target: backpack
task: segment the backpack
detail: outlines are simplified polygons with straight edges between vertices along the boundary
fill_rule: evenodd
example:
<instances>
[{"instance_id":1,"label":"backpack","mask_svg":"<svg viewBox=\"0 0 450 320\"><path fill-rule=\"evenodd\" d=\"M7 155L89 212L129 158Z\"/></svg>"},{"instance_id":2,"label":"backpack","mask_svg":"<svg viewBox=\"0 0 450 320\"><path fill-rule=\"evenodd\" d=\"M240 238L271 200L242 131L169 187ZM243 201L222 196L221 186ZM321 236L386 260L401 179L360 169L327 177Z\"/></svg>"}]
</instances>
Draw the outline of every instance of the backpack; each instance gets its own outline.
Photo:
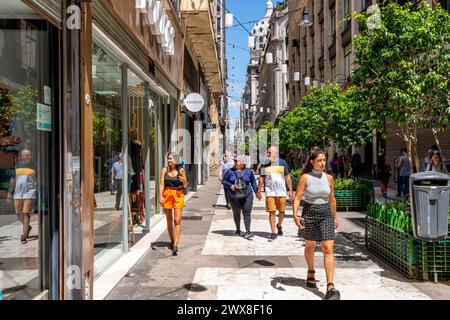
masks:
<instances>
[{"instance_id":1,"label":"backpack","mask_svg":"<svg viewBox=\"0 0 450 320\"><path fill-rule=\"evenodd\" d=\"M245 171L245 169L239 177L236 172L235 191L235 197L238 199L243 199L247 197L248 187L243 177Z\"/></svg>"}]
</instances>

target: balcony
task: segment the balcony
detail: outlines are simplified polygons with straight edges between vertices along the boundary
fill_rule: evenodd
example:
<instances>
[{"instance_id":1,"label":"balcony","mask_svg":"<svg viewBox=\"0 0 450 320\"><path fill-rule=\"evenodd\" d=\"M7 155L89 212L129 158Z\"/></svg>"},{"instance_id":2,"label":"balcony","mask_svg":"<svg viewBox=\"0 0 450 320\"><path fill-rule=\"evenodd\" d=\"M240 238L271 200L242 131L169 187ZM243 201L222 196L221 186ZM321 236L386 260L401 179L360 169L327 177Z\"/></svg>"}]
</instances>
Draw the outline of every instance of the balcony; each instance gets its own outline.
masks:
<instances>
[{"instance_id":1,"label":"balcony","mask_svg":"<svg viewBox=\"0 0 450 320\"><path fill-rule=\"evenodd\" d=\"M180 10L182 18L186 27L186 37L191 40L192 48L196 55L199 61L209 85L211 93L223 93L223 84L220 66L220 62L216 40L215 24L213 11L209 1L201 0L180 0Z\"/></svg>"}]
</instances>

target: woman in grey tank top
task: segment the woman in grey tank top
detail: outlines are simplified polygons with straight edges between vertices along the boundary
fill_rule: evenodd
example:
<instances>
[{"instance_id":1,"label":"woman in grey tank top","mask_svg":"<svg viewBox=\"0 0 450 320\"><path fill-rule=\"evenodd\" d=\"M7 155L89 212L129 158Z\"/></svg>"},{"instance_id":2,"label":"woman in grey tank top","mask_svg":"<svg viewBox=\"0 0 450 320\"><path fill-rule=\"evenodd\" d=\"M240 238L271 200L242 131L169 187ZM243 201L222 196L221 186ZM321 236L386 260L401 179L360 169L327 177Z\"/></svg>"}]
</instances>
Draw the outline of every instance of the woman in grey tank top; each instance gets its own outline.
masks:
<instances>
[{"instance_id":1,"label":"woman in grey tank top","mask_svg":"<svg viewBox=\"0 0 450 320\"><path fill-rule=\"evenodd\" d=\"M334 274L334 248L335 230L338 226L336 207L336 201L334 195L334 180L332 176L325 173L326 163L326 157L324 152L316 147L311 153L298 184L296 194L294 201L293 214L294 220L299 229L299 235L304 238L306 242L305 251L305 256L308 267L307 283L307 287L312 288L317 288L315 279L314 260L315 246L317 241L321 242L322 250L324 257L327 286L326 300L336 300L340 299L340 295L339 291L335 289L333 282ZM303 209L302 217L297 216L302 196L305 203Z\"/></svg>"}]
</instances>

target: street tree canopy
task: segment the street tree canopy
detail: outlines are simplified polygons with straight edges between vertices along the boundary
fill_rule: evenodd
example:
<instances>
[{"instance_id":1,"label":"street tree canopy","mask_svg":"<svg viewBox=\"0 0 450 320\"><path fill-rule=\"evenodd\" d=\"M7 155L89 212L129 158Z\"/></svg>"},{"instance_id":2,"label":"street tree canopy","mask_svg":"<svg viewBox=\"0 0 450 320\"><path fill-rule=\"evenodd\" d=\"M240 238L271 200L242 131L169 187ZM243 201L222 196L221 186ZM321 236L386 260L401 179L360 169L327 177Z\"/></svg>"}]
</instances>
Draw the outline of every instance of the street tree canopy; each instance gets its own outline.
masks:
<instances>
[{"instance_id":1,"label":"street tree canopy","mask_svg":"<svg viewBox=\"0 0 450 320\"><path fill-rule=\"evenodd\" d=\"M353 74L353 81L360 89L367 102L368 108L366 112L369 118L377 118L388 123L392 122L401 129L401 137L410 150L416 168L420 168L417 153L417 128L432 128L437 142L437 132L441 132L450 120L450 104L449 100L450 84L450 16L446 11L440 8L433 9L427 3L423 2L415 6L409 3L402 6L395 3L381 5L381 19L375 23L364 13L354 13L355 18L365 29L354 38L354 50L358 65Z\"/></svg>"}]
</instances>

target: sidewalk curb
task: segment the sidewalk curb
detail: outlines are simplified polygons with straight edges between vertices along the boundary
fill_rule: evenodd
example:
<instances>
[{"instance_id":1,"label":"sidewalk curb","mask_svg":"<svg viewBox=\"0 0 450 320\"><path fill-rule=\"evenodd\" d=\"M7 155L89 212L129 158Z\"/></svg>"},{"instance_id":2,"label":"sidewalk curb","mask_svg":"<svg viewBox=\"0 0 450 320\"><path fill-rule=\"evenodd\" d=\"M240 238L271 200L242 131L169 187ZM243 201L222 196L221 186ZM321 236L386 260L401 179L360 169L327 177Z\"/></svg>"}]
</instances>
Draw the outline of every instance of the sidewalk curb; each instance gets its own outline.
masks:
<instances>
[{"instance_id":1,"label":"sidewalk curb","mask_svg":"<svg viewBox=\"0 0 450 320\"><path fill-rule=\"evenodd\" d=\"M94 289L93 300L104 300L115 288L118 284L135 265L148 253L151 248L151 243L154 242L166 231L167 227L166 222L164 218L164 214L159 214L154 216L150 225L150 232L140 240L114 263L97 279L94 282ZM189 193L185 198L185 202L188 202L204 185L200 185L197 191Z\"/></svg>"}]
</instances>

